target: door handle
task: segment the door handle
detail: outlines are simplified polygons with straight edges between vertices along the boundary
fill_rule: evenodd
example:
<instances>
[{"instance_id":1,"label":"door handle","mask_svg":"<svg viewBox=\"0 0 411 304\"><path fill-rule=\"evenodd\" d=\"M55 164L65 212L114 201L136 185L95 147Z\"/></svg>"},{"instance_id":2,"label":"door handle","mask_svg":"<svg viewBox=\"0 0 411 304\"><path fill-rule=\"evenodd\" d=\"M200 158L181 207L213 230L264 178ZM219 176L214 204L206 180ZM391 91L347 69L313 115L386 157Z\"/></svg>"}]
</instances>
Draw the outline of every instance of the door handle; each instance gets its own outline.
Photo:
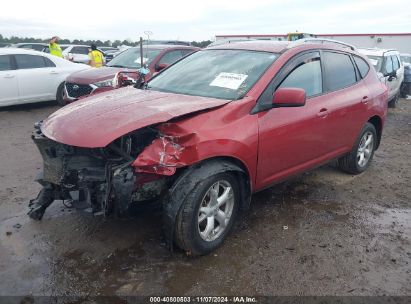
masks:
<instances>
[{"instance_id":1,"label":"door handle","mask_svg":"<svg viewBox=\"0 0 411 304\"><path fill-rule=\"evenodd\" d=\"M58 74L58 72L56 71L51 71L50 74Z\"/></svg>"},{"instance_id":2,"label":"door handle","mask_svg":"<svg viewBox=\"0 0 411 304\"><path fill-rule=\"evenodd\" d=\"M368 96L364 96L361 101L362 103L366 104L370 101L369 100Z\"/></svg>"},{"instance_id":3,"label":"door handle","mask_svg":"<svg viewBox=\"0 0 411 304\"><path fill-rule=\"evenodd\" d=\"M329 113L327 108L322 108L317 114L317 116L321 118L324 118L329 115L327 114Z\"/></svg>"},{"instance_id":4,"label":"door handle","mask_svg":"<svg viewBox=\"0 0 411 304\"><path fill-rule=\"evenodd\" d=\"M3 77L6 78L13 78L16 76L11 74L7 74Z\"/></svg>"}]
</instances>

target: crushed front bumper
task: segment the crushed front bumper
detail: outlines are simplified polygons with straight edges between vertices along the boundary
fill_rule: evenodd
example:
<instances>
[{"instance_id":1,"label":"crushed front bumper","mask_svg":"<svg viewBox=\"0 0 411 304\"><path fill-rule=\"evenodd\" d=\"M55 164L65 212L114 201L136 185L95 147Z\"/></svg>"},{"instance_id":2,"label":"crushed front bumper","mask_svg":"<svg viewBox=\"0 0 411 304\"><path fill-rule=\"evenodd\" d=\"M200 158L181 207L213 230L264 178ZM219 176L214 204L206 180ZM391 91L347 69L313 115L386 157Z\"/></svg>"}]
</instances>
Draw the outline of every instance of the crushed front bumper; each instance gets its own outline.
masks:
<instances>
[{"instance_id":1,"label":"crushed front bumper","mask_svg":"<svg viewBox=\"0 0 411 304\"><path fill-rule=\"evenodd\" d=\"M114 155L113 151L107 151L107 148L80 148L66 145L51 140L41 133L41 122L36 124L32 138L43 158L43 169L39 172L37 180L43 187L36 199L30 201L30 207L29 216L34 219L40 220L48 206L55 200L70 200L73 207L96 215L101 214L107 215L114 212L118 215L124 214L128 209L136 182L136 175L131 164L134 159L119 155Z\"/></svg>"}]
</instances>

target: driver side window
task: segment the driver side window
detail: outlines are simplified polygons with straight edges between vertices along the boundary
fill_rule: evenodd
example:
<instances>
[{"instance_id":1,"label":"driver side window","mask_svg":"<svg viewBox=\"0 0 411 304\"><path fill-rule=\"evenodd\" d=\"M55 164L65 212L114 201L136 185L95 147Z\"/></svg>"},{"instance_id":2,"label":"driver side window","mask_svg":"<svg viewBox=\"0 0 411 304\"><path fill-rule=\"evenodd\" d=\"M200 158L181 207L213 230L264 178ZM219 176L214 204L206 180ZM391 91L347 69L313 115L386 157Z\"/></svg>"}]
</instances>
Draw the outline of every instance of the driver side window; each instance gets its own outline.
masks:
<instances>
[{"instance_id":1,"label":"driver side window","mask_svg":"<svg viewBox=\"0 0 411 304\"><path fill-rule=\"evenodd\" d=\"M386 58L385 56L385 63L384 65L385 73L392 73L394 71L391 56L387 56Z\"/></svg>"},{"instance_id":2,"label":"driver side window","mask_svg":"<svg viewBox=\"0 0 411 304\"><path fill-rule=\"evenodd\" d=\"M319 58L314 58L301 63L295 68L283 81L277 88L300 88L305 90L307 97L317 95L322 93L322 76L320 60Z\"/></svg>"},{"instance_id":3,"label":"driver side window","mask_svg":"<svg viewBox=\"0 0 411 304\"><path fill-rule=\"evenodd\" d=\"M399 69L400 67L399 60L398 62L398 57L396 55L392 55L391 58L393 62L393 70L395 70L395 71Z\"/></svg>"}]
</instances>

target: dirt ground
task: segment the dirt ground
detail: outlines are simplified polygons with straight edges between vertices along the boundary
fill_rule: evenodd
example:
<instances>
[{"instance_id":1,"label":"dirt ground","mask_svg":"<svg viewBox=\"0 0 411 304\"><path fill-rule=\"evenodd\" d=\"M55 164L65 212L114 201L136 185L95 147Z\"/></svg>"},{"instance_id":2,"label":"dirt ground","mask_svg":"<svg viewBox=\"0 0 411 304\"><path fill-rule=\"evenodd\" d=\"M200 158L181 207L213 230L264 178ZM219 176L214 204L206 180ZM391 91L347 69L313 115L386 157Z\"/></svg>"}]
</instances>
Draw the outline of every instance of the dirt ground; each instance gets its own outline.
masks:
<instances>
[{"instance_id":1,"label":"dirt ground","mask_svg":"<svg viewBox=\"0 0 411 304\"><path fill-rule=\"evenodd\" d=\"M411 100L401 99L398 109L390 109L380 149L376 152L373 163L367 172L358 176L351 176L339 171L330 164L254 195L251 208L242 218L231 235L215 253L201 258L188 258L181 252L170 253L165 246L161 231L160 211L154 208L143 210L130 219L117 220L86 216L65 208L61 202L55 202L47 211L41 222L32 221L26 216L28 200L36 196L40 187L33 181L36 171L41 165L41 157L30 138L33 123L44 118L58 108L50 103L0 109L0 295L198 295L411 295Z\"/></svg>"}]
</instances>

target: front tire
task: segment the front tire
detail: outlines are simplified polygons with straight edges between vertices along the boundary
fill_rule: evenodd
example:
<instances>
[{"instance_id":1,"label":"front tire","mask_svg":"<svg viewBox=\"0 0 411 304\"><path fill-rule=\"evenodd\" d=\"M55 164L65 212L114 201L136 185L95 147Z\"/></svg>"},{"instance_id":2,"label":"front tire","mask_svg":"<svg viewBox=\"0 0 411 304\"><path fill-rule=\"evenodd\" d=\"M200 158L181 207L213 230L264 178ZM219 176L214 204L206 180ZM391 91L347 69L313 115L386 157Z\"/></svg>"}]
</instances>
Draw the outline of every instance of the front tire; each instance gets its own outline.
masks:
<instances>
[{"instance_id":1,"label":"front tire","mask_svg":"<svg viewBox=\"0 0 411 304\"><path fill-rule=\"evenodd\" d=\"M64 88L65 82L64 82L60 84L57 90L56 97L57 104L61 106L65 106L67 104L64 99Z\"/></svg>"},{"instance_id":2,"label":"front tire","mask_svg":"<svg viewBox=\"0 0 411 304\"><path fill-rule=\"evenodd\" d=\"M357 139L351 152L338 160L338 164L339 168L348 173L353 174L359 174L365 171L369 166L372 160L375 150L377 146L377 139L378 141L376 130L373 124L367 122L361 131L359 136Z\"/></svg>"},{"instance_id":3,"label":"front tire","mask_svg":"<svg viewBox=\"0 0 411 304\"><path fill-rule=\"evenodd\" d=\"M231 173L223 172L208 177L194 187L186 198L177 215L175 235L175 241L178 246L189 254L194 256L207 254L211 252L221 245L232 228L238 213L240 197L240 193L237 180Z\"/></svg>"}]
</instances>

